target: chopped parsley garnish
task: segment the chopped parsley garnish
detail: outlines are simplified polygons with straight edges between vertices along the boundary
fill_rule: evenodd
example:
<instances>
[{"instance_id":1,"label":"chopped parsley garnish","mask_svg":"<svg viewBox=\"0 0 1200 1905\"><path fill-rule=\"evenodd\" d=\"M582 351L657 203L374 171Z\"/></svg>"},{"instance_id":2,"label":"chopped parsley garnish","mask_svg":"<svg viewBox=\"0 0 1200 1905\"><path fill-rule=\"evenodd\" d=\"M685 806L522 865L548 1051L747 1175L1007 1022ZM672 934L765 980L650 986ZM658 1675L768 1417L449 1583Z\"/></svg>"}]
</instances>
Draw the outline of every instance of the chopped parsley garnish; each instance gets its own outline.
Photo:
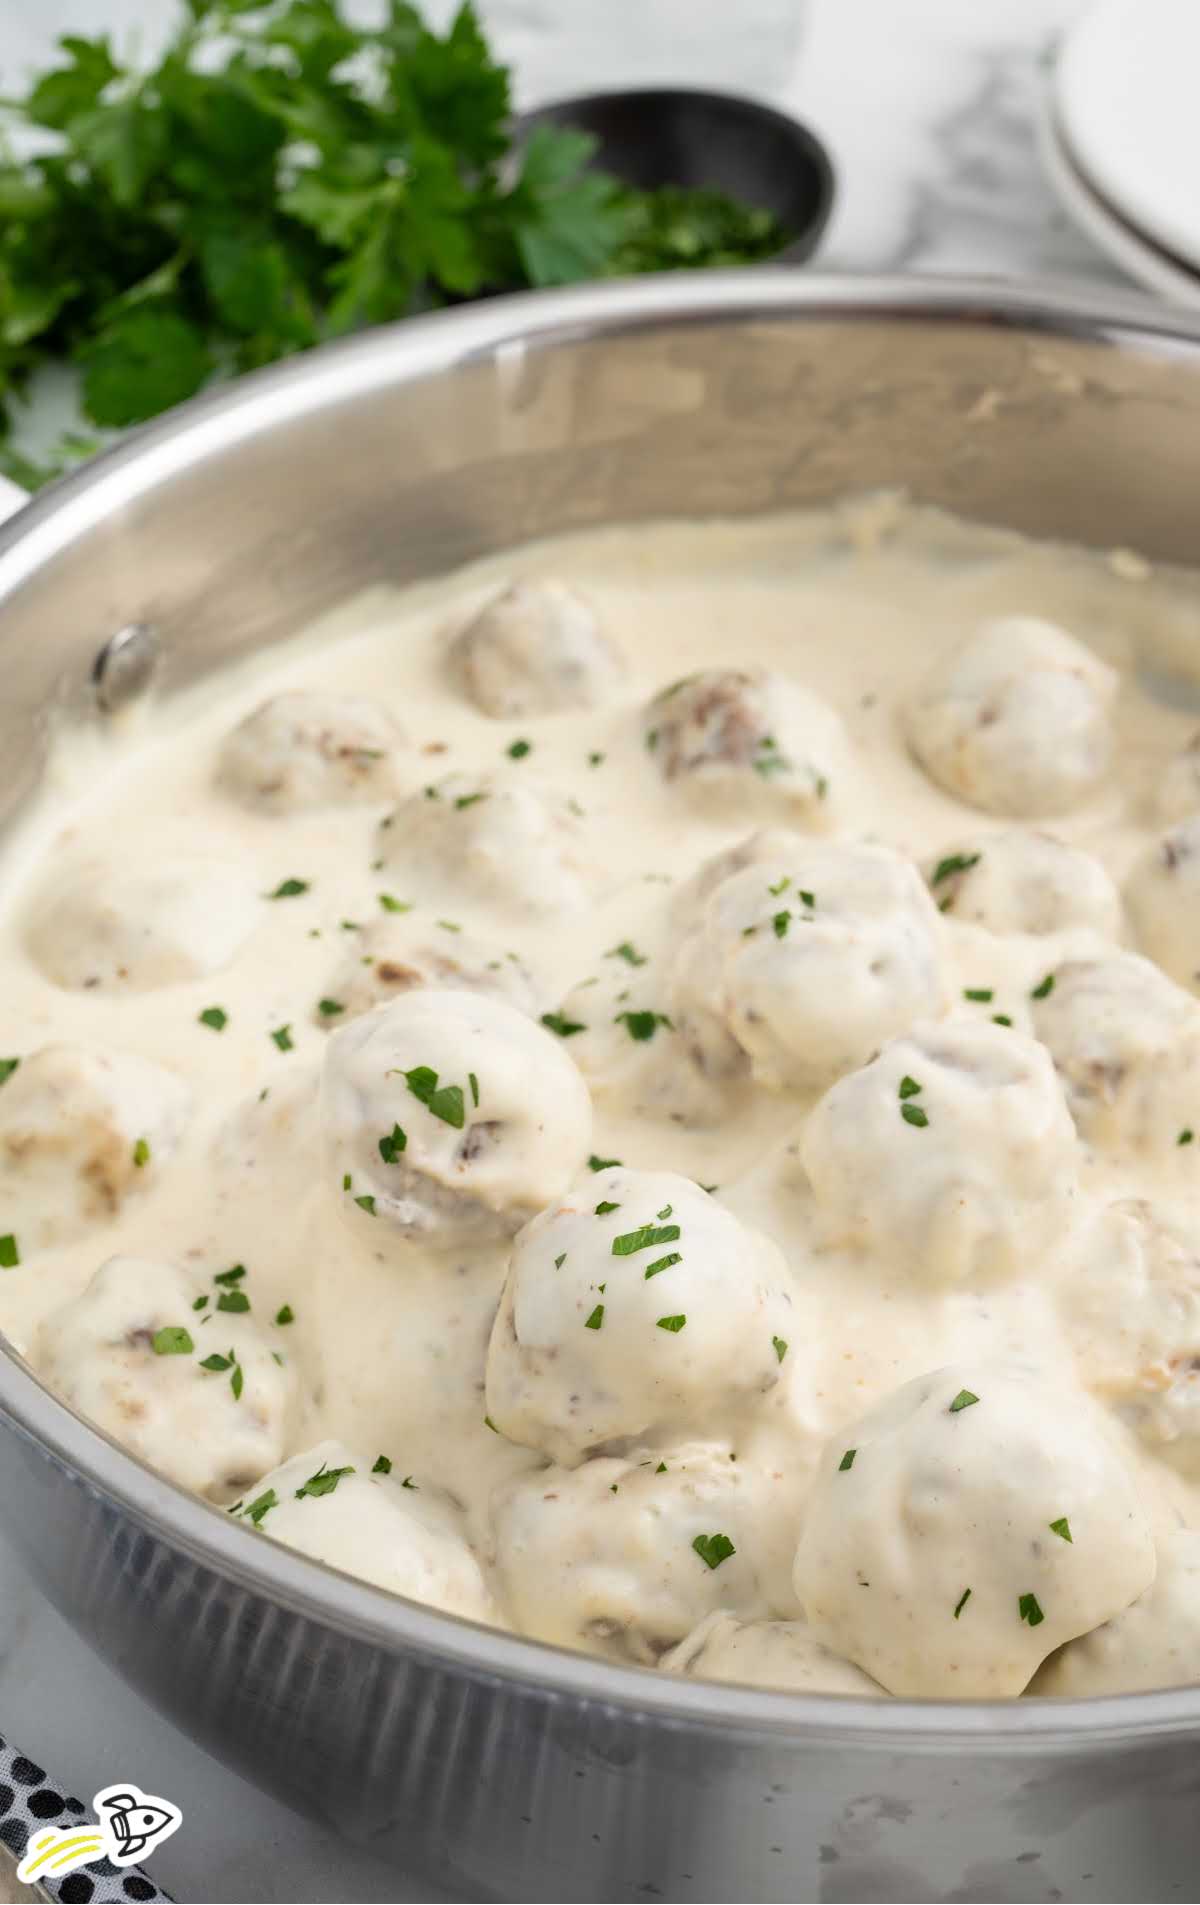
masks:
<instances>
[{"instance_id":1,"label":"chopped parsley garnish","mask_svg":"<svg viewBox=\"0 0 1200 1905\"><path fill-rule=\"evenodd\" d=\"M352 1180L350 1173L344 1173L342 1181L342 1188L344 1192L348 1192L351 1188Z\"/></svg>"},{"instance_id":2,"label":"chopped parsley garnish","mask_svg":"<svg viewBox=\"0 0 1200 1905\"><path fill-rule=\"evenodd\" d=\"M306 1480L302 1486L294 1492L297 1500L306 1496L319 1497L333 1493L343 1477L356 1472L351 1464L329 1470L324 1462L317 1472Z\"/></svg>"},{"instance_id":3,"label":"chopped parsley garnish","mask_svg":"<svg viewBox=\"0 0 1200 1905\"><path fill-rule=\"evenodd\" d=\"M324 1017L331 1017L339 1015L345 1011L345 1004L335 999L326 997L319 1000L318 1005L318 1011Z\"/></svg>"},{"instance_id":4,"label":"chopped parsley garnish","mask_svg":"<svg viewBox=\"0 0 1200 1905\"><path fill-rule=\"evenodd\" d=\"M215 1373L221 1373L230 1369L234 1364L234 1359L232 1355L226 1356L219 1353L213 1353L201 1361L200 1366L204 1370Z\"/></svg>"},{"instance_id":5,"label":"chopped parsley garnish","mask_svg":"<svg viewBox=\"0 0 1200 1905\"><path fill-rule=\"evenodd\" d=\"M494 1433L499 1435L500 1433L490 1415L485 1415L483 1419L485 1425Z\"/></svg>"},{"instance_id":6,"label":"chopped parsley garnish","mask_svg":"<svg viewBox=\"0 0 1200 1905\"><path fill-rule=\"evenodd\" d=\"M659 732L657 728L652 728L647 731L645 738L645 744L648 751L654 751L657 746L659 736Z\"/></svg>"},{"instance_id":7,"label":"chopped parsley garnish","mask_svg":"<svg viewBox=\"0 0 1200 1905\"><path fill-rule=\"evenodd\" d=\"M666 1014L651 1010L627 1010L615 1016L614 1023L625 1025L630 1037L636 1041L643 1042L651 1039L659 1025L673 1030L672 1022Z\"/></svg>"},{"instance_id":8,"label":"chopped parsley garnish","mask_svg":"<svg viewBox=\"0 0 1200 1905\"><path fill-rule=\"evenodd\" d=\"M217 1032L222 1032L228 1022L228 1015L220 1006L212 1006L201 1011L198 1015L198 1022Z\"/></svg>"},{"instance_id":9,"label":"chopped parsley garnish","mask_svg":"<svg viewBox=\"0 0 1200 1905\"><path fill-rule=\"evenodd\" d=\"M791 883L790 876L784 875L777 882L768 884L767 891L773 897L778 897L786 890Z\"/></svg>"},{"instance_id":10,"label":"chopped parsley garnish","mask_svg":"<svg viewBox=\"0 0 1200 1905\"><path fill-rule=\"evenodd\" d=\"M524 758L531 752L532 743L526 739L516 739L508 746L507 753L512 760L519 760Z\"/></svg>"},{"instance_id":11,"label":"chopped parsley garnish","mask_svg":"<svg viewBox=\"0 0 1200 1905\"><path fill-rule=\"evenodd\" d=\"M816 904L815 895L810 891L802 889L797 889L797 893L798 897L803 904L811 910L815 910Z\"/></svg>"},{"instance_id":12,"label":"chopped parsley garnish","mask_svg":"<svg viewBox=\"0 0 1200 1905\"><path fill-rule=\"evenodd\" d=\"M588 1160L588 1166L591 1171L598 1172L611 1168L620 1167L622 1160L615 1158L603 1158L593 1153Z\"/></svg>"},{"instance_id":13,"label":"chopped parsley garnish","mask_svg":"<svg viewBox=\"0 0 1200 1905\"><path fill-rule=\"evenodd\" d=\"M0 1267L5 1269L17 1267L21 1261L16 1236L11 1233L0 1235Z\"/></svg>"},{"instance_id":14,"label":"chopped parsley garnish","mask_svg":"<svg viewBox=\"0 0 1200 1905\"><path fill-rule=\"evenodd\" d=\"M670 1333L679 1333L686 1325L686 1314L674 1314L657 1319L656 1327Z\"/></svg>"},{"instance_id":15,"label":"chopped parsley garnish","mask_svg":"<svg viewBox=\"0 0 1200 1905\"><path fill-rule=\"evenodd\" d=\"M772 1336L772 1345L774 1349L779 1363L782 1363L787 1353L788 1347L787 1341L777 1336Z\"/></svg>"},{"instance_id":16,"label":"chopped parsley garnish","mask_svg":"<svg viewBox=\"0 0 1200 1905\"><path fill-rule=\"evenodd\" d=\"M0 1085L5 1084L19 1066L22 1060L18 1057L0 1059Z\"/></svg>"},{"instance_id":17,"label":"chopped parsley garnish","mask_svg":"<svg viewBox=\"0 0 1200 1905\"><path fill-rule=\"evenodd\" d=\"M953 854L944 858L937 863L931 879L931 885L936 886L945 880L957 874L969 872L979 861L982 855L978 852L971 854Z\"/></svg>"},{"instance_id":18,"label":"chopped parsley garnish","mask_svg":"<svg viewBox=\"0 0 1200 1905\"><path fill-rule=\"evenodd\" d=\"M398 1123L394 1123L392 1131L380 1137L378 1141L378 1148L383 1161L390 1164L395 1162L398 1156L405 1151L407 1144L407 1135Z\"/></svg>"},{"instance_id":19,"label":"chopped parsley garnish","mask_svg":"<svg viewBox=\"0 0 1200 1905\"><path fill-rule=\"evenodd\" d=\"M463 1129L465 1121L465 1105L462 1087L457 1085L439 1086L437 1072L426 1066L419 1066L403 1072L409 1091L430 1111L431 1115L455 1129Z\"/></svg>"},{"instance_id":20,"label":"chopped parsley garnish","mask_svg":"<svg viewBox=\"0 0 1200 1905\"><path fill-rule=\"evenodd\" d=\"M673 1243L681 1237L680 1225L673 1223L660 1226L645 1224L632 1231L621 1234L614 1238L611 1249L614 1256L628 1256L661 1243Z\"/></svg>"},{"instance_id":21,"label":"chopped parsley garnish","mask_svg":"<svg viewBox=\"0 0 1200 1905\"><path fill-rule=\"evenodd\" d=\"M1041 1000L1047 998L1053 990L1055 983L1055 977L1053 973L1048 973L1037 987L1032 989L1029 996L1035 1000Z\"/></svg>"},{"instance_id":22,"label":"chopped parsley garnish","mask_svg":"<svg viewBox=\"0 0 1200 1905\"><path fill-rule=\"evenodd\" d=\"M928 1127L929 1120L925 1111L919 1106L910 1103L906 1103L901 1106L901 1116L908 1123L918 1128Z\"/></svg>"},{"instance_id":23,"label":"chopped parsley garnish","mask_svg":"<svg viewBox=\"0 0 1200 1905\"><path fill-rule=\"evenodd\" d=\"M294 1043L292 1037L290 1024L286 1024L270 1032L271 1039L282 1053L294 1049Z\"/></svg>"},{"instance_id":24,"label":"chopped parsley garnish","mask_svg":"<svg viewBox=\"0 0 1200 1905\"><path fill-rule=\"evenodd\" d=\"M152 1345L155 1355L191 1354L195 1346L189 1331L184 1326L166 1326L153 1333Z\"/></svg>"},{"instance_id":25,"label":"chopped parsley garnish","mask_svg":"<svg viewBox=\"0 0 1200 1905\"><path fill-rule=\"evenodd\" d=\"M1063 1516L1049 1523L1049 1529L1065 1541L1073 1545L1073 1538L1067 1517Z\"/></svg>"},{"instance_id":26,"label":"chopped parsley garnish","mask_svg":"<svg viewBox=\"0 0 1200 1905\"><path fill-rule=\"evenodd\" d=\"M461 811L467 809L489 797L482 790L471 794L456 797L453 803L455 810Z\"/></svg>"},{"instance_id":27,"label":"chopped parsley garnish","mask_svg":"<svg viewBox=\"0 0 1200 1905\"><path fill-rule=\"evenodd\" d=\"M847 1472L853 1467L857 1451L857 1447L847 1449L843 1454L838 1466L838 1472Z\"/></svg>"},{"instance_id":28,"label":"chopped parsley garnish","mask_svg":"<svg viewBox=\"0 0 1200 1905\"><path fill-rule=\"evenodd\" d=\"M373 1217L377 1215L375 1198L373 1194L362 1194L355 1197L354 1201L357 1206Z\"/></svg>"},{"instance_id":29,"label":"chopped parsley garnish","mask_svg":"<svg viewBox=\"0 0 1200 1905\"><path fill-rule=\"evenodd\" d=\"M392 1459L383 1454L379 1454L374 1463L371 1470L372 1474L390 1474L393 1467Z\"/></svg>"},{"instance_id":30,"label":"chopped parsley garnish","mask_svg":"<svg viewBox=\"0 0 1200 1905\"><path fill-rule=\"evenodd\" d=\"M660 1461L654 1472L657 1474L668 1472L665 1462Z\"/></svg>"},{"instance_id":31,"label":"chopped parsley garnish","mask_svg":"<svg viewBox=\"0 0 1200 1905\"><path fill-rule=\"evenodd\" d=\"M585 1322L585 1328L592 1330L598 1330L602 1327L604 1314L604 1303L597 1304Z\"/></svg>"},{"instance_id":32,"label":"chopped parsley garnish","mask_svg":"<svg viewBox=\"0 0 1200 1905\"><path fill-rule=\"evenodd\" d=\"M234 1358L230 1380L230 1385L235 1401L240 1400L244 1386L244 1374L241 1366Z\"/></svg>"},{"instance_id":33,"label":"chopped parsley garnish","mask_svg":"<svg viewBox=\"0 0 1200 1905\"><path fill-rule=\"evenodd\" d=\"M972 1589L968 1586L964 1591L954 1609L953 1617L957 1620L960 1618L961 1613L967 1602L971 1597Z\"/></svg>"},{"instance_id":34,"label":"chopped parsley garnish","mask_svg":"<svg viewBox=\"0 0 1200 1905\"><path fill-rule=\"evenodd\" d=\"M230 1287L235 1285L245 1278L246 1272L245 1266L239 1263L227 1270L214 1275L213 1280L218 1286Z\"/></svg>"},{"instance_id":35,"label":"chopped parsley garnish","mask_svg":"<svg viewBox=\"0 0 1200 1905\"><path fill-rule=\"evenodd\" d=\"M274 1320L275 1324L279 1326L289 1325L295 1321L294 1311L290 1305L285 1303L276 1313Z\"/></svg>"},{"instance_id":36,"label":"chopped parsley garnish","mask_svg":"<svg viewBox=\"0 0 1200 1905\"><path fill-rule=\"evenodd\" d=\"M570 1020L560 1011L541 1014L541 1024L562 1038L567 1038L588 1029L584 1023Z\"/></svg>"},{"instance_id":37,"label":"chopped parsley garnish","mask_svg":"<svg viewBox=\"0 0 1200 1905\"><path fill-rule=\"evenodd\" d=\"M350 919L341 919L340 924L341 930L349 932L361 930L361 923Z\"/></svg>"},{"instance_id":38,"label":"chopped parsley garnish","mask_svg":"<svg viewBox=\"0 0 1200 1905\"><path fill-rule=\"evenodd\" d=\"M561 1269L563 1263L565 1262L567 1253L563 1252L558 1255L554 1261L554 1266L556 1271Z\"/></svg>"},{"instance_id":39,"label":"chopped parsley garnish","mask_svg":"<svg viewBox=\"0 0 1200 1905\"><path fill-rule=\"evenodd\" d=\"M898 1095L901 1100L905 1100L920 1093L923 1089L921 1085L910 1076L906 1075L900 1081L898 1089Z\"/></svg>"},{"instance_id":40,"label":"chopped parsley garnish","mask_svg":"<svg viewBox=\"0 0 1200 1905\"><path fill-rule=\"evenodd\" d=\"M194 1312L198 1312L203 1310L208 1306L210 1299L207 1294L202 1294L193 1301L192 1307Z\"/></svg>"},{"instance_id":41,"label":"chopped parsley garnish","mask_svg":"<svg viewBox=\"0 0 1200 1905\"><path fill-rule=\"evenodd\" d=\"M620 1203L609 1200L603 1200L595 1207L594 1213L597 1217L611 1212L620 1208Z\"/></svg>"},{"instance_id":42,"label":"chopped parsley garnish","mask_svg":"<svg viewBox=\"0 0 1200 1905\"><path fill-rule=\"evenodd\" d=\"M681 1254L677 1252L673 1252L657 1260L646 1268L643 1280L647 1280L673 1267L683 1260Z\"/></svg>"},{"instance_id":43,"label":"chopped parsley garnish","mask_svg":"<svg viewBox=\"0 0 1200 1905\"><path fill-rule=\"evenodd\" d=\"M978 1403L980 1399L977 1395L964 1388L959 1391L948 1407L948 1413L957 1413Z\"/></svg>"},{"instance_id":44,"label":"chopped parsley garnish","mask_svg":"<svg viewBox=\"0 0 1200 1905\"><path fill-rule=\"evenodd\" d=\"M777 744L773 735L767 734L761 737L756 745L756 757L753 763L755 771L765 778L772 772L791 770L791 762L777 753Z\"/></svg>"},{"instance_id":45,"label":"chopped parsley garnish","mask_svg":"<svg viewBox=\"0 0 1200 1905\"><path fill-rule=\"evenodd\" d=\"M786 936L789 928L792 916L790 910L782 909L774 914L772 924L775 936L780 939Z\"/></svg>"},{"instance_id":46,"label":"chopped parsley garnish","mask_svg":"<svg viewBox=\"0 0 1200 1905\"><path fill-rule=\"evenodd\" d=\"M135 1143L132 1152L132 1158L134 1166L139 1169L143 1168L149 1163L151 1155L150 1145L144 1137L139 1137Z\"/></svg>"},{"instance_id":47,"label":"chopped parsley garnish","mask_svg":"<svg viewBox=\"0 0 1200 1905\"><path fill-rule=\"evenodd\" d=\"M1028 1623L1031 1627L1035 1627L1043 1622L1045 1617L1036 1597L1033 1593L1025 1593L1018 1598L1019 1619Z\"/></svg>"},{"instance_id":48,"label":"chopped parsley garnish","mask_svg":"<svg viewBox=\"0 0 1200 1905\"><path fill-rule=\"evenodd\" d=\"M728 1536L721 1532L709 1535L697 1535L691 1544L693 1549L710 1570L714 1570L736 1553L735 1546Z\"/></svg>"},{"instance_id":49,"label":"chopped parsley garnish","mask_svg":"<svg viewBox=\"0 0 1200 1905\"><path fill-rule=\"evenodd\" d=\"M456 934L461 933L462 929L461 924L448 919L441 918L436 920L435 923L439 928L448 932Z\"/></svg>"},{"instance_id":50,"label":"chopped parsley garnish","mask_svg":"<svg viewBox=\"0 0 1200 1905\"><path fill-rule=\"evenodd\" d=\"M1181 1130L1176 1141L1178 1146L1185 1146L1194 1142L1194 1133L1190 1126Z\"/></svg>"},{"instance_id":51,"label":"chopped parsley garnish","mask_svg":"<svg viewBox=\"0 0 1200 1905\"><path fill-rule=\"evenodd\" d=\"M267 1513L279 1503L274 1488L269 1488L242 1511L242 1517L251 1521L255 1527L259 1527Z\"/></svg>"},{"instance_id":52,"label":"chopped parsley garnish","mask_svg":"<svg viewBox=\"0 0 1200 1905\"><path fill-rule=\"evenodd\" d=\"M1013 1023L1011 1017L1005 1014L994 1014L992 1017L992 1022L1006 1027L1011 1027Z\"/></svg>"},{"instance_id":53,"label":"chopped parsley garnish","mask_svg":"<svg viewBox=\"0 0 1200 1905\"><path fill-rule=\"evenodd\" d=\"M673 1206L669 1203L655 1213L657 1221L664 1221L670 1218L673 1213Z\"/></svg>"},{"instance_id":54,"label":"chopped parsley garnish","mask_svg":"<svg viewBox=\"0 0 1200 1905\"><path fill-rule=\"evenodd\" d=\"M399 900L389 893L380 892L377 896L381 907L386 913L401 914L413 910L413 903Z\"/></svg>"},{"instance_id":55,"label":"chopped parsley garnish","mask_svg":"<svg viewBox=\"0 0 1200 1905\"><path fill-rule=\"evenodd\" d=\"M310 885L308 881L293 877L283 880L275 890L264 896L272 900L277 900L300 896L310 890Z\"/></svg>"},{"instance_id":56,"label":"chopped parsley garnish","mask_svg":"<svg viewBox=\"0 0 1200 1905\"><path fill-rule=\"evenodd\" d=\"M647 956L640 954L631 942L624 941L607 952L604 956L612 958L621 958L632 967L639 967L647 964Z\"/></svg>"},{"instance_id":57,"label":"chopped parsley garnish","mask_svg":"<svg viewBox=\"0 0 1200 1905\"><path fill-rule=\"evenodd\" d=\"M473 1106L477 1108L480 1102L480 1096L477 1076L473 1071L468 1073L468 1084L471 1095Z\"/></svg>"},{"instance_id":58,"label":"chopped parsley garnish","mask_svg":"<svg viewBox=\"0 0 1200 1905\"><path fill-rule=\"evenodd\" d=\"M401 1483L402 1488L418 1492L418 1486L413 1479L411 1475L404 1477Z\"/></svg>"},{"instance_id":59,"label":"chopped parsley garnish","mask_svg":"<svg viewBox=\"0 0 1200 1905\"><path fill-rule=\"evenodd\" d=\"M251 1307L250 1300L244 1291L235 1288L221 1291L218 1297L217 1310L221 1312L232 1313L248 1313Z\"/></svg>"},{"instance_id":60,"label":"chopped parsley garnish","mask_svg":"<svg viewBox=\"0 0 1200 1905\"><path fill-rule=\"evenodd\" d=\"M963 992L964 999L971 1002L986 1003L992 1002L994 998L994 990L990 988L966 988Z\"/></svg>"},{"instance_id":61,"label":"chopped parsley garnish","mask_svg":"<svg viewBox=\"0 0 1200 1905\"><path fill-rule=\"evenodd\" d=\"M603 752L590 752L587 758L589 766L595 768L602 764L605 760L605 756Z\"/></svg>"}]
</instances>

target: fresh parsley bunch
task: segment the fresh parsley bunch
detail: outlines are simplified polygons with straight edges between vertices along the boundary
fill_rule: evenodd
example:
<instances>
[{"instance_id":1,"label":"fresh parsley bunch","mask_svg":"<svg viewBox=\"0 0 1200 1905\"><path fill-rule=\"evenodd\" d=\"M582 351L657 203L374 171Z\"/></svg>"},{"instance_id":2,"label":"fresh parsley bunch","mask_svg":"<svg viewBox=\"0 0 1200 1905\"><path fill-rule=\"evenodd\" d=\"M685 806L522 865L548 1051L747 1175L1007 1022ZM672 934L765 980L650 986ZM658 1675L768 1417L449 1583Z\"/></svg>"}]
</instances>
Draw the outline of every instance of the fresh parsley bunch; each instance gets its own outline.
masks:
<instances>
[{"instance_id":1,"label":"fresh parsley bunch","mask_svg":"<svg viewBox=\"0 0 1200 1905\"><path fill-rule=\"evenodd\" d=\"M39 133L39 156L0 159L0 429L8 429L7 401L43 362L68 360L80 372L83 409L96 426L132 425L193 394L213 373L251 369L359 327L489 292L566 283L613 270L627 235L646 230L630 193L585 167L593 146L585 134L550 128L537 129L518 155L511 147L508 73L493 60L471 5L463 5L444 37L430 31L407 0L389 0L383 25L361 30L346 21L336 0L186 0L185 14L164 55L149 72L119 64L107 36L62 38L63 63L37 80L27 98L2 102L9 126Z\"/></svg>"}]
</instances>

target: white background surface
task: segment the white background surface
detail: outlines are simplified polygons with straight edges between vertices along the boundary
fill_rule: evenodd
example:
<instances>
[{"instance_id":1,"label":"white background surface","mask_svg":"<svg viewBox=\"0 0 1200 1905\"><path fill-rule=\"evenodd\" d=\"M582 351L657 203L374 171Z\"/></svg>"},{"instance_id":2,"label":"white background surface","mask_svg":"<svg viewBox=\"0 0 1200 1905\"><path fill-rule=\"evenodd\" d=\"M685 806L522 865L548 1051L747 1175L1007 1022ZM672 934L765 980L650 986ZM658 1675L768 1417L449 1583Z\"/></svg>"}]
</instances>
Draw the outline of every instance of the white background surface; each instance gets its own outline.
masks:
<instances>
[{"instance_id":1,"label":"white background surface","mask_svg":"<svg viewBox=\"0 0 1200 1905\"><path fill-rule=\"evenodd\" d=\"M521 60L523 101L633 80L676 79L764 91L811 122L831 146L839 178L839 203L818 263L839 270L971 271L1009 276L1089 279L1099 290L1123 282L1115 267L1068 227L1038 169L1032 132L1045 55L1055 36L1082 9L1080 0L619 0L486 0L483 8L505 53ZM181 1900L394 1900L415 1896L402 1877L363 1853L347 1850L221 1769L132 1695L42 1601L0 1542L0 1730L80 1797L124 1776L181 1804L185 1822L152 1865L159 1882ZM137 33L150 45L174 14L167 0L0 0L0 91L13 91L61 31Z\"/></svg>"}]
</instances>

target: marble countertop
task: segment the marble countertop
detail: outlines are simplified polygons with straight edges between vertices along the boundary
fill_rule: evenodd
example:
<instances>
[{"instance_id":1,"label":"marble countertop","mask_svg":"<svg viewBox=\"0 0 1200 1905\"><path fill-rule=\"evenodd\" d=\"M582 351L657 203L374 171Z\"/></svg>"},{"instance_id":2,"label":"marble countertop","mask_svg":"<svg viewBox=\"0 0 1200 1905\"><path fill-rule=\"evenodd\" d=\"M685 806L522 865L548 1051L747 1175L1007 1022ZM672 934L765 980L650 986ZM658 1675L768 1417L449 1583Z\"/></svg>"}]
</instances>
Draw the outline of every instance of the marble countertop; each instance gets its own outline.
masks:
<instances>
[{"instance_id":1,"label":"marble countertop","mask_svg":"<svg viewBox=\"0 0 1200 1905\"><path fill-rule=\"evenodd\" d=\"M1068 223L1039 172L1032 131L1046 50L1084 0L1005 0L1003 7L965 6L962 0L739 0L738 20L762 17L761 59L770 35L790 45L790 70L774 96L825 136L837 165L840 198L817 266L842 271L896 270L1084 280L1103 292L1128 281ZM157 1881L181 1900L393 1900L416 1896L398 1875L360 1851L343 1847L230 1774L145 1706L46 1605L0 1541L0 1729L82 1798L119 1776L164 1793L184 1808L184 1825L152 1863ZM139 26L151 40L171 13L164 0L41 0L37 10L8 2L0 26L0 77L6 88L44 54L57 32ZM527 57L541 92L579 90L569 45L539 45ZM534 0L483 0L503 46L509 8L528 35L540 14ZM628 3L641 31L662 5L664 46L678 0L605 0L614 13ZM687 0L690 31L698 16L730 18L720 0ZM715 71L688 69L689 80L736 84L739 78L723 58ZM710 60L720 43L717 32L695 42ZM555 0L544 0L545 19L562 19ZM740 83L753 86L758 75L747 66ZM627 74L615 69L602 78L616 84Z\"/></svg>"}]
</instances>

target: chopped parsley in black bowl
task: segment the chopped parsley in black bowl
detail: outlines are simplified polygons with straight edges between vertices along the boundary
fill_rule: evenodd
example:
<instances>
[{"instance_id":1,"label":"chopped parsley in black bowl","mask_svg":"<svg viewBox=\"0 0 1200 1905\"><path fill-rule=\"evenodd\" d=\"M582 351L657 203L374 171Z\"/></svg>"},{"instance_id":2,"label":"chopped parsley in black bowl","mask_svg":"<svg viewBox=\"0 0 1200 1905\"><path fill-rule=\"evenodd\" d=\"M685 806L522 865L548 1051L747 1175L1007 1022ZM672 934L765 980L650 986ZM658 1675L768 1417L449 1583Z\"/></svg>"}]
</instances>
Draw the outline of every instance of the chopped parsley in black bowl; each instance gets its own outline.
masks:
<instances>
[{"instance_id":1,"label":"chopped parsley in black bowl","mask_svg":"<svg viewBox=\"0 0 1200 1905\"><path fill-rule=\"evenodd\" d=\"M594 142L590 165L631 187L629 233L609 270L613 274L776 261L800 262L812 254L827 223L834 196L834 171L825 147L803 124L772 108L742 96L698 90L657 88L596 93L555 101L523 115L516 134L523 143L538 126L570 127L588 135Z\"/></svg>"}]
</instances>

